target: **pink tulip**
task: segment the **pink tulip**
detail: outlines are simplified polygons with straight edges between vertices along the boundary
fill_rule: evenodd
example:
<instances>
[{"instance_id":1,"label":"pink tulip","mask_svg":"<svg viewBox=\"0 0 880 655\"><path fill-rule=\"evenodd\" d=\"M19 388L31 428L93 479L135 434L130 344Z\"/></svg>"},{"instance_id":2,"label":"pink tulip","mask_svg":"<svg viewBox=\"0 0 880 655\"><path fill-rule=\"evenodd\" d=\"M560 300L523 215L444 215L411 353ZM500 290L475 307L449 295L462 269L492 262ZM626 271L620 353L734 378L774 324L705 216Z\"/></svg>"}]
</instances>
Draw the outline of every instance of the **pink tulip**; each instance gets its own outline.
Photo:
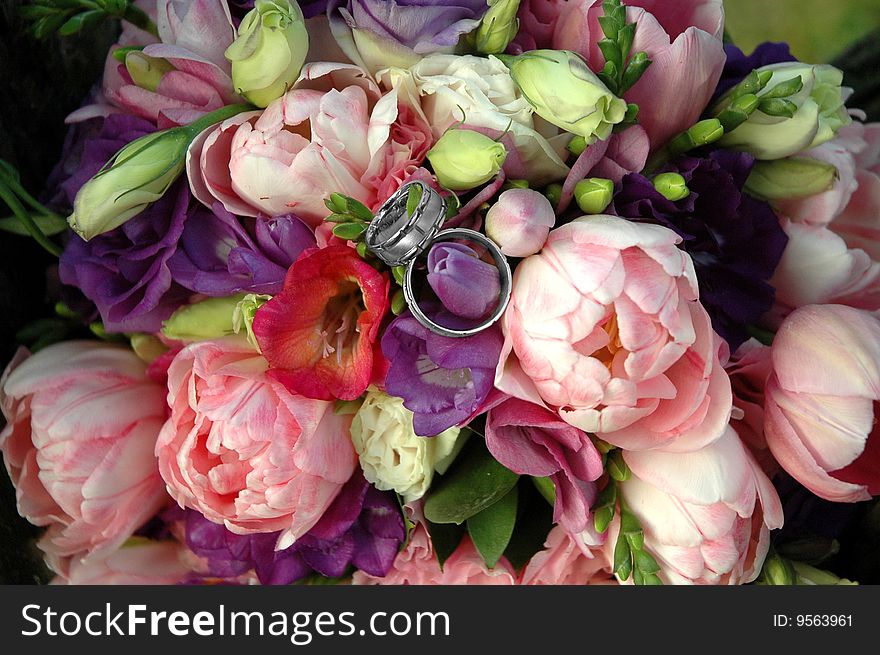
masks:
<instances>
[{"instance_id":1,"label":"pink tulip","mask_svg":"<svg viewBox=\"0 0 880 655\"><path fill-rule=\"evenodd\" d=\"M555 526L548 535L543 549L534 555L523 570L520 585L594 585L619 584L612 573L612 561L609 559L607 549L590 549L585 546L580 538L573 536L560 526Z\"/></svg>"},{"instance_id":2,"label":"pink tulip","mask_svg":"<svg viewBox=\"0 0 880 655\"><path fill-rule=\"evenodd\" d=\"M835 502L857 502L880 493L880 425L877 421L880 408L880 320L867 312L839 305L806 306L792 313L781 326L774 339L772 353L773 372L767 383L764 426L767 442L774 456L786 471L816 495Z\"/></svg>"},{"instance_id":3,"label":"pink tulip","mask_svg":"<svg viewBox=\"0 0 880 655\"><path fill-rule=\"evenodd\" d=\"M126 25L119 43L109 52L105 66L103 85L104 100L124 111L157 123L160 128L189 123L206 113L242 100L234 91L231 76L231 66L223 52L234 41L235 33L227 2L220 0L194 0L190 2L175 0L160 0L153 4L160 40ZM167 62L173 68L148 84L139 85L126 66L113 56L113 51L122 46L144 46L141 52L129 53L133 66L145 56ZM77 111L69 120L84 120L99 108L94 105Z\"/></svg>"},{"instance_id":4,"label":"pink tulip","mask_svg":"<svg viewBox=\"0 0 880 655\"><path fill-rule=\"evenodd\" d=\"M159 510L166 499L153 450L166 413L164 388L145 377L145 364L131 351L99 342L71 341L49 346L31 357L22 349L7 368L0 383L0 405L8 423L0 435L0 447L16 491L19 513L35 525L49 526L39 545L55 563L58 573L65 573L70 560L90 563L116 550L136 530Z\"/></svg>"},{"instance_id":5,"label":"pink tulip","mask_svg":"<svg viewBox=\"0 0 880 655\"><path fill-rule=\"evenodd\" d=\"M718 360L719 339L712 330L708 316L697 300L697 286L691 259L676 246L680 238L667 228L602 215L580 218L551 232L542 252L523 260L514 274L512 299L503 319L505 342L496 377L496 387L510 395L551 408L570 424L625 449L666 447L684 451L698 449L721 436L731 415L730 383Z\"/></svg>"},{"instance_id":6,"label":"pink tulip","mask_svg":"<svg viewBox=\"0 0 880 655\"><path fill-rule=\"evenodd\" d=\"M553 521L563 524L569 532L579 533L587 529L590 516L590 507L596 496L595 482L603 473L601 457L590 439L584 432L565 423L554 413L538 405L511 397L492 408L487 412L485 434L487 447L495 459L517 474L551 478L557 490Z\"/></svg>"},{"instance_id":7,"label":"pink tulip","mask_svg":"<svg viewBox=\"0 0 880 655\"><path fill-rule=\"evenodd\" d=\"M783 518L781 503L774 488L732 429L728 429L721 438L701 450L689 453L658 451L624 452L624 458L632 472L631 478L619 486L622 499L639 520L644 531L646 549L654 556L661 568L660 577L666 584L742 584L752 581L759 574L769 546L769 530L782 526ZM617 536L609 533L608 548L612 548Z\"/></svg>"},{"instance_id":8,"label":"pink tulip","mask_svg":"<svg viewBox=\"0 0 880 655\"><path fill-rule=\"evenodd\" d=\"M241 114L206 132L191 146L188 158L188 173L194 195L206 205L218 199L231 212L243 216L296 214L316 227L329 213L323 201L333 192L345 193L375 209L417 170L432 142L428 126L414 112L398 105L396 91L382 96L377 86L361 69L346 64L307 64L292 91L270 104L262 114Z\"/></svg>"},{"instance_id":9,"label":"pink tulip","mask_svg":"<svg viewBox=\"0 0 880 655\"><path fill-rule=\"evenodd\" d=\"M762 470L772 478L780 468L769 451L764 434L764 391L766 383L772 371L770 348L753 339L741 345L725 367L730 378L733 395L733 419L731 424L761 466Z\"/></svg>"},{"instance_id":10,"label":"pink tulip","mask_svg":"<svg viewBox=\"0 0 880 655\"><path fill-rule=\"evenodd\" d=\"M151 541L140 538L135 538L105 558L88 562L73 562L67 575L60 575L53 579L51 584L58 585L172 585L180 583L189 575L190 569L186 562L188 551L177 541Z\"/></svg>"},{"instance_id":11,"label":"pink tulip","mask_svg":"<svg viewBox=\"0 0 880 655\"><path fill-rule=\"evenodd\" d=\"M359 585L515 585L515 572L507 560L503 557L492 570L488 570L470 538L465 535L457 548L444 563L441 569L429 535L423 524L417 523L406 546L398 555L391 569L385 577L381 578L371 576L360 571L354 573L353 584Z\"/></svg>"},{"instance_id":12,"label":"pink tulip","mask_svg":"<svg viewBox=\"0 0 880 655\"><path fill-rule=\"evenodd\" d=\"M639 124L646 130L654 150L697 121L711 98L726 61L722 43L724 16L722 0L628 0L627 20L637 24L632 52L645 51L653 62L636 85L625 94L625 100L639 104ZM592 70L600 71L605 62L597 43L604 38L597 19L603 13L602 0L573 0L569 2L554 2L550 0L531 0L523 3L519 13L521 28L512 48L513 52L544 47L577 51L586 58Z\"/></svg>"},{"instance_id":13,"label":"pink tulip","mask_svg":"<svg viewBox=\"0 0 880 655\"><path fill-rule=\"evenodd\" d=\"M169 491L181 507L191 508L238 534L281 531L278 547L283 549L310 529L318 520L356 468L357 457L348 434L349 417L335 415L332 403L307 399L288 392L281 383L267 375L268 363L240 339L196 342L179 352L168 370L168 396L172 414L161 431L156 447L160 471Z\"/></svg>"},{"instance_id":14,"label":"pink tulip","mask_svg":"<svg viewBox=\"0 0 880 655\"><path fill-rule=\"evenodd\" d=\"M497 243L504 254L511 257L525 257L536 253L540 250L556 220L556 215L550 202L542 193L529 189L510 189L502 193L496 202L488 211L485 218L487 235Z\"/></svg>"}]
</instances>

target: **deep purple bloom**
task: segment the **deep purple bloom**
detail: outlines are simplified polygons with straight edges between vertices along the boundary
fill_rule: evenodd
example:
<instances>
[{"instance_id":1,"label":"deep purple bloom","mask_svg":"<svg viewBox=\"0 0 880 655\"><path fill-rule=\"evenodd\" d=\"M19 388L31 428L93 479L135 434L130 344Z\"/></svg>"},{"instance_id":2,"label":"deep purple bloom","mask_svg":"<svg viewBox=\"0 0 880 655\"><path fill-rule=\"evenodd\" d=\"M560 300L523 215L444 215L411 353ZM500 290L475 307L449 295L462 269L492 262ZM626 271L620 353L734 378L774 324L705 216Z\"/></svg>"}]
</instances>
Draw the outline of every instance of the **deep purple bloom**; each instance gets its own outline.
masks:
<instances>
[{"instance_id":1,"label":"deep purple bloom","mask_svg":"<svg viewBox=\"0 0 880 655\"><path fill-rule=\"evenodd\" d=\"M286 550L275 551L279 532L247 535L235 535L220 524L213 523L194 510L187 511L185 521L186 544L195 554L206 559L210 576L232 578L254 569L261 584L274 585L290 584L315 572L328 577L340 577L352 566L371 575L380 577L387 574L406 535L406 530L399 506L392 494L381 492L370 485L358 470L350 479L316 525Z\"/></svg>"},{"instance_id":2,"label":"deep purple bloom","mask_svg":"<svg viewBox=\"0 0 880 655\"><path fill-rule=\"evenodd\" d=\"M356 49L366 58L370 58L365 48L397 57L406 52L424 55L436 52L452 52L462 35L475 29L488 8L487 0L330 0L328 10L333 32L346 54L353 55L348 52L354 45L350 31L357 30L361 35Z\"/></svg>"},{"instance_id":3,"label":"deep purple bloom","mask_svg":"<svg viewBox=\"0 0 880 655\"><path fill-rule=\"evenodd\" d=\"M59 271L61 282L78 288L97 306L107 332L159 332L163 322L189 297L189 292L173 282L168 263L183 232L187 211L193 199L186 180L178 180L162 198L116 229L96 237L87 242L74 235L70 237L60 260Z\"/></svg>"},{"instance_id":4,"label":"deep purple bloom","mask_svg":"<svg viewBox=\"0 0 880 655\"><path fill-rule=\"evenodd\" d=\"M748 338L747 327L756 323L773 305L775 291L769 283L788 240L770 206L741 192L755 160L746 153L718 150L703 158L683 157L662 169L682 174L691 192L687 198L676 202L669 201L655 190L650 180L639 174L626 175L614 202L617 214L630 219L656 223L672 229L684 239L681 247L692 257L700 287L700 299L711 317L714 329L729 343L732 352Z\"/></svg>"},{"instance_id":5,"label":"deep purple bloom","mask_svg":"<svg viewBox=\"0 0 880 655\"><path fill-rule=\"evenodd\" d=\"M327 7L330 0L298 0L301 9L305 18L307 19L327 12ZM253 0L247 0L252 4L253 4Z\"/></svg>"},{"instance_id":6,"label":"deep purple bloom","mask_svg":"<svg viewBox=\"0 0 880 655\"><path fill-rule=\"evenodd\" d=\"M751 55L747 56L738 48L732 44L725 45L725 51L727 58L723 72L715 92L712 102L718 99L725 93L741 81L753 70L767 65L798 60L791 54L789 44L783 43L765 42L756 47Z\"/></svg>"},{"instance_id":7,"label":"deep purple bloom","mask_svg":"<svg viewBox=\"0 0 880 655\"><path fill-rule=\"evenodd\" d=\"M478 320L496 308L499 300L500 292L500 275L497 267L481 260L473 249L463 244L451 242L442 242L434 245L429 252L427 280L444 307L456 316Z\"/></svg>"},{"instance_id":8,"label":"deep purple bloom","mask_svg":"<svg viewBox=\"0 0 880 655\"><path fill-rule=\"evenodd\" d=\"M72 125L67 132L61 158L50 175L47 184L52 194L48 201L51 206L66 210L72 207L75 196L79 189L92 177L123 147L132 141L156 130L155 125L148 121L137 117L123 114L113 114L103 119L94 119Z\"/></svg>"},{"instance_id":9,"label":"deep purple bloom","mask_svg":"<svg viewBox=\"0 0 880 655\"><path fill-rule=\"evenodd\" d=\"M503 341L500 329L496 326L470 337L458 338L445 337L434 333L421 325L410 313L406 312L395 319L387 328L381 342L382 351L390 363L385 382L387 393L403 398L404 405L414 413L413 424L415 433L420 436L433 436L468 419L479 409L492 389ZM448 322L436 319L441 325Z\"/></svg>"},{"instance_id":10,"label":"deep purple bloom","mask_svg":"<svg viewBox=\"0 0 880 655\"><path fill-rule=\"evenodd\" d=\"M211 296L220 297L242 292L273 294L280 292L288 268L304 250L315 246L314 234L308 226L296 217L289 215L271 218L248 219L252 232L247 231L238 218L217 203L210 209L194 201L187 216L177 251L168 261L173 280L189 290Z\"/></svg>"}]
</instances>

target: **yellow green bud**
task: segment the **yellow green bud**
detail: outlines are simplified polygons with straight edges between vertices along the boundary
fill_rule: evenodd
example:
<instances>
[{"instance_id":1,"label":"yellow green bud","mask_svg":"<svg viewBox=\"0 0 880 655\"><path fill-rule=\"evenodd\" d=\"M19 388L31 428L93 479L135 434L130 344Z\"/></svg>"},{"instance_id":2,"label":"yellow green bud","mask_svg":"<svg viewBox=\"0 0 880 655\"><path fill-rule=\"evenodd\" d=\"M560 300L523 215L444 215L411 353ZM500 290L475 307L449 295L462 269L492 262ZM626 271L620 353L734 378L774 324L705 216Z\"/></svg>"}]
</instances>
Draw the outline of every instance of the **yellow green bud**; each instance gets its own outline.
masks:
<instances>
[{"instance_id":1,"label":"yellow green bud","mask_svg":"<svg viewBox=\"0 0 880 655\"><path fill-rule=\"evenodd\" d=\"M152 92L156 90L163 76L167 73L175 69L167 60L148 56L139 51L133 50L127 53L125 59L125 66L135 85Z\"/></svg>"},{"instance_id":2,"label":"yellow green bud","mask_svg":"<svg viewBox=\"0 0 880 655\"><path fill-rule=\"evenodd\" d=\"M73 212L68 219L71 228L86 240L114 229L142 211L150 204L158 200L178 177L184 168L186 152L192 136L185 128L173 128L146 135L132 142L119 151L110 163L83 186L76 195Z\"/></svg>"},{"instance_id":3,"label":"yellow green bud","mask_svg":"<svg viewBox=\"0 0 880 655\"><path fill-rule=\"evenodd\" d=\"M838 172L835 166L809 157L793 157L770 161L756 161L745 186L746 191L753 195L766 200L781 200L808 197L825 191L831 188L837 178Z\"/></svg>"},{"instance_id":4,"label":"yellow green bud","mask_svg":"<svg viewBox=\"0 0 880 655\"><path fill-rule=\"evenodd\" d=\"M271 299L271 295L261 294L247 294L237 303L233 311L232 318L232 329L235 334L240 334L244 328L248 342L257 352L261 352L260 348L253 331L253 323L257 310L264 304Z\"/></svg>"},{"instance_id":5,"label":"yellow green bud","mask_svg":"<svg viewBox=\"0 0 880 655\"><path fill-rule=\"evenodd\" d=\"M507 152L503 144L499 143L480 133L464 129L452 129L443 134L427 154L428 159L440 184L445 188L455 191L462 191L471 189L485 183L497 175L507 156Z\"/></svg>"},{"instance_id":6,"label":"yellow green bud","mask_svg":"<svg viewBox=\"0 0 880 655\"><path fill-rule=\"evenodd\" d=\"M557 183L553 183L545 187L544 194L550 202L553 207L557 207L561 199L562 189L562 185Z\"/></svg>"},{"instance_id":7,"label":"yellow green bud","mask_svg":"<svg viewBox=\"0 0 880 655\"><path fill-rule=\"evenodd\" d=\"M614 184L611 180L602 178L588 178L577 183L574 190L574 197L579 208L586 214L599 214L603 213L611 202L614 190Z\"/></svg>"},{"instance_id":8,"label":"yellow green bud","mask_svg":"<svg viewBox=\"0 0 880 655\"><path fill-rule=\"evenodd\" d=\"M475 33L474 42L476 51L483 54L496 54L504 52L510 42L517 34L519 27L519 21L517 17L517 13L521 0L488 0L489 7Z\"/></svg>"},{"instance_id":9,"label":"yellow green bud","mask_svg":"<svg viewBox=\"0 0 880 655\"><path fill-rule=\"evenodd\" d=\"M134 333L129 336L129 338L132 349L141 360L148 364L152 362L167 351L168 347L155 335L143 333Z\"/></svg>"},{"instance_id":10,"label":"yellow green bud","mask_svg":"<svg viewBox=\"0 0 880 655\"><path fill-rule=\"evenodd\" d=\"M163 323L162 334L168 338L183 341L197 341L213 339L235 334L233 318L236 307L244 297L243 293L235 296L219 298L211 298L179 308Z\"/></svg>"},{"instance_id":11,"label":"yellow green bud","mask_svg":"<svg viewBox=\"0 0 880 655\"><path fill-rule=\"evenodd\" d=\"M515 57L502 57L523 95L541 117L564 130L586 138L595 136L603 140L610 136L613 126L623 120L627 111L627 103L613 94L589 68L586 63L577 53L561 50L534 50Z\"/></svg>"},{"instance_id":12,"label":"yellow green bud","mask_svg":"<svg viewBox=\"0 0 880 655\"><path fill-rule=\"evenodd\" d=\"M297 3L286 0L256 0L254 7L241 22L236 40L225 50L225 56L232 64L233 85L237 92L259 107L264 107L284 94L297 79L305 61L309 46L309 39L301 9Z\"/></svg>"},{"instance_id":13,"label":"yellow green bud","mask_svg":"<svg viewBox=\"0 0 880 655\"><path fill-rule=\"evenodd\" d=\"M690 194L685 178L677 173L668 172L660 174L655 177L653 181L654 188L667 199L674 202L687 198Z\"/></svg>"}]
</instances>

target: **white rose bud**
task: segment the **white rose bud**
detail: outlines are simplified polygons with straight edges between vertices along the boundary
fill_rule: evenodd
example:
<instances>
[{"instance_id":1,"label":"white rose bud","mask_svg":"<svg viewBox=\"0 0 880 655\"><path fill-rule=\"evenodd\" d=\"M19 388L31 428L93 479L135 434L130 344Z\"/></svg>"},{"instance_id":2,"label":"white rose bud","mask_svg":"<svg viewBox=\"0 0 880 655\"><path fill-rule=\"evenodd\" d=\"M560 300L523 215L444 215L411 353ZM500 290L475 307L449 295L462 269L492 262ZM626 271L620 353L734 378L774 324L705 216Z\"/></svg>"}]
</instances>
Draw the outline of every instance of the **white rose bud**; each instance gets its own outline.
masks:
<instances>
[{"instance_id":1,"label":"white rose bud","mask_svg":"<svg viewBox=\"0 0 880 655\"><path fill-rule=\"evenodd\" d=\"M352 422L351 437L366 479L381 490L395 490L407 503L421 498L430 486L435 472L443 473L452 461L462 445L463 439L459 440L459 428L453 427L434 437L418 437L413 431L412 412L405 408L401 399L376 390L370 390Z\"/></svg>"}]
</instances>

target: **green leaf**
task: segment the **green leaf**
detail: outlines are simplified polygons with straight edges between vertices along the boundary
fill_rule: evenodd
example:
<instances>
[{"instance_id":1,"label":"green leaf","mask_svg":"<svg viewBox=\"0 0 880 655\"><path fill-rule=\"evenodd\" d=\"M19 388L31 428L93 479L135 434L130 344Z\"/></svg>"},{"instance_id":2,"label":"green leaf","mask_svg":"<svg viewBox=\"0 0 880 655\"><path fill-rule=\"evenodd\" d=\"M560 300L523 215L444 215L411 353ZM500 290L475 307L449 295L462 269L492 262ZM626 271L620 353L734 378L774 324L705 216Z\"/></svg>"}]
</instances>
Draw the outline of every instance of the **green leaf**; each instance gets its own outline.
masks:
<instances>
[{"instance_id":1,"label":"green leaf","mask_svg":"<svg viewBox=\"0 0 880 655\"><path fill-rule=\"evenodd\" d=\"M413 184L409 187L407 196L406 211L408 217L413 215L417 209L422 196L422 187L418 184Z\"/></svg>"},{"instance_id":2,"label":"green leaf","mask_svg":"<svg viewBox=\"0 0 880 655\"><path fill-rule=\"evenodd\" d=\"M629 23L620 29L617 40L624 60L624 62L630 53L634 39L634 36L636 27L636 23Z\"/></svg>"},{"instance_id":3,"label":"green leaf","mask_svg":"<svg viewBox=\"0 0 880 655\"><path fill-rule=\"evenodd\" d=\"M68 11L63 12L41 18L34 23L33 32L37 39L43 39L54 33L67 19L72 12Z\"/></svg>"},{"instance_id":4,"label":"green leaf","mask_svg":"<svg viewBox=\"0 0 880 655\"><path fill-rule=\"evenodd\" d=\"M352 241L359 239L367 229L366 225L362 223L340 223L333 228L332 233L339 238Z\"/></svg>"},{"instance_id":5,"label":"green leaf","mask_svg":"<svg viewBox=\"0 0 880 655\"><path fill-rule=\"evenodd\" d=\"M542 551L548 535L553 526L553 509L540 494L531 481L521 478L518 487L517 517L515 529L504 555L516 570L527 564L536 553Z\"/></svg>"},{"instance_id":6,"label":"green leaf","mask_svg":"<svg viewBox=\"0 0 880 655\"><path fill-rule=\"evenodd\" d=\"M616 40L608 39L603 39L598 42L598 46L604 57L607 62L613 62L618 69L619 70L623 68L623 56L621 52L619 44Z\"/></svg>"},{"instance_id":7,"label":"green leaf","mask_svg":"<svg viewBox=\"0 0 880 655\"><path fill-rule=\"evenodd\" d=\"M332 212L336 214L344 214L347 210L346 196L335 192L330 194L330 197L324 201L326 207Z\"/></svg>"},{"instance_id":8,"label":"green leaf","mask_svg":"<svg viewBox=\"0 0 880 655\"><path fill-rule=\"evenodd\" d=\"M514 530L517 514L517 487L515 486L498 501L467 520L467 527L469 535L488 568L494 568L509 543Z\"/></svg>"},{"instance_id":9,"label":"green leaf","mask_svg":"<svg viewBox=\"0 0 880 655\"><path fill-rule=\"evenodd\" d=\"M601 28L606 38L611 39L617 39L619 27L612 17L605 15L598 18Z\"/></svg>"},{"instance_id":10,"label":"green leaf","mask_svg":"<svg viewBox=\"0 0 880 655\"><path fill-rule=\"evenodd\" d=\"M31 351L35 352L42 348L67 338L72 328L71 322L56 318L49 318L45 319L39 319L27 324L18 331L15 336L16 342L28 346Z\"/></svg>"},{"instance_id":11,"label":"green leaf","mask_svg":"<svg viewBox=\"0 0 880 655\"><path fill-rule=\"evenodd\" d=\"M97 24L103 20L106 16L105 12L98 9L90 10L74 15L58 28L58 33L63 36L67 36L78 33L84 29Z\"/></svg>"},{"instance_id":12,"label":"green leaf","mask_svg":"<svg viewBox=\"0 0 880 655\"><path fill-rule=\"evenodd\" d=\"M465 527L452 524L438 524L427 521L427 529L432 541L432 546L442 569L445 562L457 548L465 533Z\"/></svg>"},{"instance_id":13,"label":"green leaf","mask_svg":"<svg viewBox=\"0 0 880 655\"><path fill-rule=\"evenodd\" d=\"M56 215L46 215L30 214L36 224L45 235L50 236L61 233L67 229L68 225L65 219ZM0 230L21 236L30 236L30 233L16 216L11 216L0 219Z\"/></svg>"},{"instance_id":14,"label":"green leaf","mask_svg":"<svg viewBox=\"0 0 880 655\"><path fill-rule=\"evenodd\" d=\"M636 84L651 64L652 60L648 58L646 52L637 52L630 60L622 76L620 86L616 95L622 95Z\"/></svg>"},{"instance_id":15,"label":"green leaf","mask_svg":"<svg viewBox=\"0 0 880 655\"><path fill-rule=\"evenodd\" d=\"M346 197L346 211L353 216L358 219L368 223L373 219L374 215L365 205L353 198Z\"/></svg>"},{"instance_id":16,"label":"green leaf","mask_svg":"<svg viewBox=\"0 0 880 655\"><path fill-rule=\"evenodd\" d=\"M506 468L495 460L481 443L472 439L467 451L459 456L453 468L439 480L435 482L434 486L424 505L424 515L430 522L460 524L498 501L514 487L519 476Z\"/></svg>"}]
</instances>

